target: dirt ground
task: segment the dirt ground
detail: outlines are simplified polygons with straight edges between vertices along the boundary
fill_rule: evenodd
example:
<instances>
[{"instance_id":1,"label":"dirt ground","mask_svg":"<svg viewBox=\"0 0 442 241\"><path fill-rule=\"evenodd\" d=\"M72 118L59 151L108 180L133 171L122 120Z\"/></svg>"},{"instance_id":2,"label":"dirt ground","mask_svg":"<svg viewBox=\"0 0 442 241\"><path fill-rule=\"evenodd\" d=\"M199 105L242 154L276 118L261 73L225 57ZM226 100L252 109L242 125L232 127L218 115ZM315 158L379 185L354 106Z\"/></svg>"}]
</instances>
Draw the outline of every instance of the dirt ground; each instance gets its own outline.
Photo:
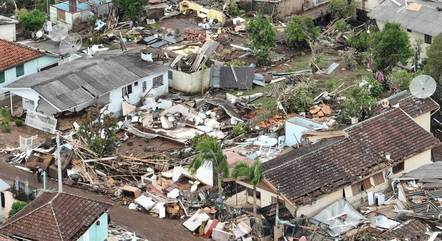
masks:
<instances>
[{"instance_id":1,"label":"dirt ground","mask_svg":"<svg viewBox=\"0 0 442 241\"><path fill-rule=\"evenodd\" d=\"M0 131L0 148L14 148L19 147L19 144L20 136L25 137L30 137L38 134L38 138L37 142L40 143L44 142L47 139L53 137L51 134L26 126L17 127L12 121L11 123L11 130L10 132L6 132Z\"/></svg>"},{"instance_id":2,"label":"dirt ground","mask_svg":"<svg viewBox=\"0 0 442 241\"><path fill-rule=\"evenodd\" d=\"M199 28L198 25L198 21L195 17L180 15L172 18L163 19L159 24L161 27L167 30L170 29L179 29L183 33L185 29L190 28Z\"/></svg>"},{"instance_id":3,"label":"dirt ground","mask_svg":"<svg viewBox=\"0 0 442 241\"><path fill-rule=\"evenodd\" d=\"M134 155L142 153L148 153L154 151L158 152L169 151L177 150L183 148L182 144L161 138L156 138L149 140L142 138L134 136L130 136L130 138L117 147L117 153L121 155L129 155L134 154Z\"/></svg>"}]
</instances>

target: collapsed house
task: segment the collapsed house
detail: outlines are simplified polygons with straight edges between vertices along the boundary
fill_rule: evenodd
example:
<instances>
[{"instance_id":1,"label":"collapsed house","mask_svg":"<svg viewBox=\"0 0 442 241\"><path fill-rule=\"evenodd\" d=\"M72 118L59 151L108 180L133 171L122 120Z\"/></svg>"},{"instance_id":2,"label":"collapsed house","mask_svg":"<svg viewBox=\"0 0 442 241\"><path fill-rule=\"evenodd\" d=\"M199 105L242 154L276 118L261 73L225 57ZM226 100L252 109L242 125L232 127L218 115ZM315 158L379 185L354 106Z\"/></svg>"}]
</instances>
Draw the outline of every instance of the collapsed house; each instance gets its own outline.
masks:
<instances>
[{"instance_id":1,"label":"collapsed house","mask_svg":"<svg viewBox=\"0 0 442 241\"><path fill-rule=\"evenodd\" d=\"M407 32L413 46L419 46L419 42L422 42L422 46L417 50L421 53L421 57L426 57L426 49L432 42L432 38L442 33L442 27L440 23L442 22L442 15L440 11L442 7L442 3L437 1L415 1L409 2L402 0L396 1L385 1L373 8L368 15L370 18L375 19L377 24L380 29L383 29L386 23L396 23L400 24L403 30Z\"/></svg>"},{"instance_id":2,"label":"collapsed house","mask_svg":"<svg viewBox=\"0 0 442 241\"><path fill-rule=\"evenodd\" d=\"M421 126L404 110L400 108L390 108L382 113L370 119L344 129L344 135L322 140L309 146L292 150L263 164L264 180L261 187L258 186L261 207L272 204L280 198L295 216L305 215L310 216L339 199L344 198L356 206L360 200L367 197L367 192L376 192L384 190L389 186L388 179L432 162L431 153L432 148L440 145L439 141L430 133ZM237 182L251 189L249 184L242 181Z\"/></svg>"},{"instance_id":3,"label":"collapsed house","mask_svg":"<svg viewBox=\"0 0 442 241\"><path fill-rule=\"evenodd\" d=\"M252 1L242 0L238 2L244 9L248 9L266 14L271 15L278 18L283 18L295 14L303 15L306 14L313 18L318 18L321 14L325 14L326 10L326 4L329 2L326 0L298 0L294 1L288 0L258 0Z\"/></svg>"},{"instance_id":4,"label":"collapsed house","mask_svg":"<svg viewBox=\"0 0 442 241\"><path fill-rule=\"evenodd\" d=\"M111 7L112 1L108 0L89 0L85 1L73 0L69 0L67 1L62 1L50 6L49 11L50 20L53 22L62 22L67 24L68 29L76 31L80 29L80 24L88 22L89 17L95 14L99 17L107 16Z\"/></svg>"},{"instance_id":5,"label":"collapsed house","mask_svg":"<svg viewBox=\"0 0 442 241\"><path fill-rule=\"evenodd\" d=\"M116 115L120 115L122 111L122 102L126 101L131 104L137 104L144 95L158 96L168 92L167 75L167 69L164 65L146 62L141 59L138 54L121 54L123 55L101 56L93 58L86 58L73 61L69 64L59 66L47 71L44 73L38 73L19 80L7 86L6 89L14 95L22 97L23 109L27 112L31 112L35 111L48 115L53 115L65 112L78 112L96 103L101 104L108 104L108 110Z\"/></svg>"},{"instance_id":6,"label":"collapsed house","mask_svg":"<svg viewBox=\"0 0 442 241\"><path fill-rule=\"evenodd\" d=\"M71 194L63 193L44 192L18 213L0 228L0 233L12 238L22 240L46 240L50 241L73 240L93 240L102 241L107 240L108 226L108 211L112 205L105 203L92 200ZM81 216L81 221L77 220Z\"/></svg>"}]
</instances>

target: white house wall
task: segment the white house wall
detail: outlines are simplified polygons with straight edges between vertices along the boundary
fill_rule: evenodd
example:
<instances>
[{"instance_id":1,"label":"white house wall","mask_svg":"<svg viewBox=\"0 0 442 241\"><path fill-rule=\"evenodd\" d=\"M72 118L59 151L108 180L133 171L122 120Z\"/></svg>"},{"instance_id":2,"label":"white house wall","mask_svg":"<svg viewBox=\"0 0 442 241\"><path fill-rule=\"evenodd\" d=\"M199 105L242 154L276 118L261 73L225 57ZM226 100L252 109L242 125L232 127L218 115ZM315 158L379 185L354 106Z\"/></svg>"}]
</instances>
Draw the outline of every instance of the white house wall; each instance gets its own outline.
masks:
<instances>
[{"instance_id":1,"label":"white house wall","mask_svg":"<svg viewBox=\"0 0 442 241\"><path fill-rule=\"evenodd\" d=\"M16 41L16 25L14 24L2 24L4 25L0 25L0 39L11 41Z\"/></svg>"},{"instance_id":2,"label":"white house wall","mask_svg":"<svg viewBox=\"0 0 442 241\"><path fill-rule=\"evenodd\" d=\"M32 89L15 89L10 92L14 95L16 95L22 97L22 106L25 108L26 105L23 103L27 100L30 100L34 102L34 104L33 109L24 109L25 111L28 110L35 111L37 107L40 96L37 92Z\"/></svg>"},{"instance_id":3,"label":"white house wall","mask_svg":"<svg viewBox=\"0 0 442 241\"><path fill-rule=\"evenodd\" d=\"M160 96L168 93L168 76L167 71L162 74L148 76L141 79L135 82L139 82L136 87L134 82L130 85L132 85L132 93L127 97L126 95L124 98L127 102L134 105L139 103L143 95L143 91L142 87L145 80L147 84L147 90L151 89L147 96ZM111 91L109 97L110 102L109 103L109 110L117 115L122 115L122 101L123 103L122 89L129 85L126 85ZM159 75L163 75L163 85L156 88L152 89L153 81L154 76L155 77Z\"/></svg>"},{"instance_id":4,"label":"white house wall","mask_svg":"<svg viewBox=\"0 0 442 241\"><path fill-rule=\"evenodd\" d=\"M13 67L4 71L5 73L5 82L0 84L0 93L2 93L7 92L2 88L5 86L21 78L37 72L41 70L42 68L58 63L59 59L60 58L45 55L45 56L40 57L24 63L24 75L17 77L16 74L16 66Z\"/></svg>"},{"instance_id":5,"label":"white house wall","mask_svg":"<svg viewBox=\"0 0 442 241\"><path fill-rule=\"evenodd\" d=\"M429 112L427 112L415 118L414 119L418 125L419 125L427 131L430 132L431 130L431 113Z\"/></svg>"}]
</instances>

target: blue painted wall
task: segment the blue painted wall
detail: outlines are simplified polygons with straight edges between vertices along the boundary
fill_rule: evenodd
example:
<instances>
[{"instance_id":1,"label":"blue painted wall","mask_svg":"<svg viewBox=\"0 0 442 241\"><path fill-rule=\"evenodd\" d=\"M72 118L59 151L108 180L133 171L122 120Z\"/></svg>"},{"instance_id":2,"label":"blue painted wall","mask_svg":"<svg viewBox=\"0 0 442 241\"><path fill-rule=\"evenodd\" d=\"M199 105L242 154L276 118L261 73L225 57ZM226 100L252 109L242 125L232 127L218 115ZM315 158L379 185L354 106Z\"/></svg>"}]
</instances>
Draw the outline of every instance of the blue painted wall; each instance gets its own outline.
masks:
<instances>
[{"instance_id":1,"label":"blue painted wall","mask_svg":"<svg viewBox=\"0 0 442 241\"><path fill-rule=\"evenodd\" d=\"M107 239L108 235L108 215L107 213L103 213L101 217L95 221L93 225L76 241L104 241ZM99 221L99 226L98 224Z\"/></svg>"},{"instance_id":2,"label":"blue painted wall","mask_svg":"<svg viewBox=\"0 0 442 241\"><path fill-rule=\"evenodd\" d=\"M2 88L8 84L13 82L22 77L38 72L43 68L56 63L59 61L59 58L57 57L45 55L40 57L24 63L24 75L17 77L16 76L16 67L4 70L5 74L5 81L4 83L0 83L0 93L4 93L5 92Z\"/></svg>"}]
</instances>

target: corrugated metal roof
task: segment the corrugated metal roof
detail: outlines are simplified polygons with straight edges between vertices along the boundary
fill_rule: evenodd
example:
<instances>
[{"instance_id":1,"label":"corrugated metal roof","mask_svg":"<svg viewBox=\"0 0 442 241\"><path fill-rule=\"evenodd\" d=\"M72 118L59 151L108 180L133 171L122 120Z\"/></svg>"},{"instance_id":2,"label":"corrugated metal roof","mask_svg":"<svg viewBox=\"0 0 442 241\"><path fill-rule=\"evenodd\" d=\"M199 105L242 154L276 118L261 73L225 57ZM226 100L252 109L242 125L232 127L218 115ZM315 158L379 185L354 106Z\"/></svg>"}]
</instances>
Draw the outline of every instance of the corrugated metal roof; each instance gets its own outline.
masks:
<instances>
[{"instance_id":1,"label":"corrugated metal roof","mask_svg":"<svg viewBox=\"0 0 442 241\"><path fill-rule=\"evenodd\" d=\"M67 64L61 65L39 73L33 74L18 80L10 84L6 87L11 89L18 88L31 88L41 95L43 98L62 111L68 110L85 103L92 101L96 98L104 95L112 90L133 82L147 76L160 73L167 71L167 67L159 64L145 62L141 60L138 54L127 54L125 55L118 55L92 58L84 58L73 61Z\"/></svg>"},{"instance_id":2,"label":"corrugated metal roof","mask_svg":"<svg viewBox=\"0 0 442 241\"><path fill-rule=\"evenodd\" d=\"M417 11L410 10L406 9L404 0L394 0L401 4L401 6L397 5L390 0L386 0L377 6L368 13L368 17L378 20L394 23L399 23L403 27L418 32L430 35L435 36L442 32L442 12L437 10L437 7L442 8L442 2L418 1L413 1L421 5L421 8Z\"/></svg>"}]
</instances>

